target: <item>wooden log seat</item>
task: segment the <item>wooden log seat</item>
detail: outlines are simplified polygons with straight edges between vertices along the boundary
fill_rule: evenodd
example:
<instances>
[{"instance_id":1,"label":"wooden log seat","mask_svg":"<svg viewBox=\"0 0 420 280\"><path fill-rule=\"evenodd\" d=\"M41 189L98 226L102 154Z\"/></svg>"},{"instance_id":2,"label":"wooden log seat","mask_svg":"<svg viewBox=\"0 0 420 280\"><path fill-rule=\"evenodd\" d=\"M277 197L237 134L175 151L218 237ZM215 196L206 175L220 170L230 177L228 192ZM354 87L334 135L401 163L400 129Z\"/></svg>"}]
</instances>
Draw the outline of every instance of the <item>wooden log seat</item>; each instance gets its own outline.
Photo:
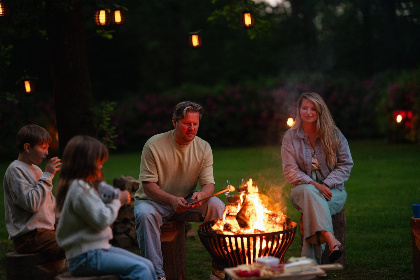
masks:
<instances>
[{"instance_id":1,"label":"wooden log seat","mask_svg":"<svg viewBox=\"0 0 420 280\"><path fill-rule=\"evenodd\" d=\"M66 259L52 261L48 260L47 256L38 253L32 254L20 254L16 252L10 252L6 254L6 280L53 280L55 276L62 272L66 270Z\"/></svg>"},{"instance_id":2,"label":"wooden log seat","mask_svg":"<svg viewBox=\"0 0 420 280\"><path fill-rule=\"evenodd\" d=\"M414 272L414 279L420 279L420 218L416 218L412 217L410 219L410 223L412 242L413 260Z\"/></svg>"},{"instance_id":3,"label":"wooden log seat","mask_svg":"<svg viewBox=\"0 0 420 280\"><path fill-rule=\"evenodd\" d=\"M346 254L345 250L346 246L346 242L345 238L346 234L346 223L345 208L343 208L340 212L335 215L332 216L332 218L334 234L337 239L341 244L341 249L345 251L344 252L342 256L337 260L337 263L341 263L344 267L346 260ZM324 252L322 256L322 264L329 264L329 260L328 259L330 252L328 246L328 245L324 246L326 247ZM301 243L303 243L303 236L302 215L301 217L299 226L299 230L301 237Z\"/></svg>"},{"instance_id":4,"label":"wooden log seat","mask_svg":"<svg viewBox=\"0 0 420 280\"><path fill-rule=\"evenodd\" d=\"M70 272L66 272L56 276L55 280L118 280L121 279L117 276L119 275L106 275L90 276L80 277L72 276Z\"/></svg>"},{"instance_id":5,"label":"wooden log seat","mask_svg":"<svg viewBox=\"0 0 420 280\"><path fill-rule=\"evenodd\" d=\"M170 221L162 225L161 230L161 246L163 258L164 265L163 269L167 280L186 280L186 262L185 239L185 221Z\"/></svg>"}]
</instances>

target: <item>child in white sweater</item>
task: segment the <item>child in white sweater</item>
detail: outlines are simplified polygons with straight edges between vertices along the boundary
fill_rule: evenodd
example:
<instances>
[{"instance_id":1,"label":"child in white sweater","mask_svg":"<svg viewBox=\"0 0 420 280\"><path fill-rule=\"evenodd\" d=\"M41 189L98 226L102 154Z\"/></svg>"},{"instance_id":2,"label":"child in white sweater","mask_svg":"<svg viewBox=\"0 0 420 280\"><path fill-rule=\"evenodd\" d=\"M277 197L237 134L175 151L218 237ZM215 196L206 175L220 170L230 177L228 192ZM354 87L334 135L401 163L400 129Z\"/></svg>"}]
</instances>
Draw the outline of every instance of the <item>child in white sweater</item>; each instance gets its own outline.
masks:
<instances>
[{"instance_id":1,"label":"child in white sweater","mask_svg":"<svg viewBox=\"0 0 420 280\"><path fill-rule=\"evenodd\" d=\"M153 280L157 278L153 265L149 260L120 248L111 246L109 242L112 238L112 231L110 226L115 220L122 204L129 203L131 199L128 191L121 191L119 197L107 203L102 200L98 192L98 182L103 178L102 171L102 166L108 157L107 148L97 139L87 136L75 136L68 143L65 148L62 159L63 163L58 184L57 202L56 209L60 216L57 231L57 242L65 251L69 269L74 276L89 276L107 274L118 274L121 279L148 279Z\"/></svg>"}]
</instances>

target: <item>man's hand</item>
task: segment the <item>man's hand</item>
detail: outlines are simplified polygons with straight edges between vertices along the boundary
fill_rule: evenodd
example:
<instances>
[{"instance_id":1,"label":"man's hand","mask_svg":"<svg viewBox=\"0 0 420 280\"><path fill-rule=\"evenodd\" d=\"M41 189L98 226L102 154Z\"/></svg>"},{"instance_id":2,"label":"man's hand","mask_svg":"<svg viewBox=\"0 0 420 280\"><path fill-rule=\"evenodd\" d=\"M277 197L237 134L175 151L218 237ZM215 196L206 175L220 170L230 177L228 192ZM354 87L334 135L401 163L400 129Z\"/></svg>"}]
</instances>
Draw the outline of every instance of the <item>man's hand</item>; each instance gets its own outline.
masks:
<instances>
[{"instance_id":1,"label":"man's hand","mask_svg":"<svg viewBox=\"0 0 420 280\"><path fill-rule=\"evenodd\" d=\"M189 208L195 208L201 206L202 202L199 202L195 203L193 202L201 199L204 198L203 194L200 192L194 192L192 196L191 197L191 203L194 203L189 205Z\"/></svg>"},{"instance_id":2,"label":"man's hand","mask_svg":"<svg viewBox=\"0 0 420 280\"><path fill-rule=\"evenodd\" d=\"M53 174L51 175L55 175L56 172L60 170L61 162L61 160L57 157L52 157L47 163L44 171Z\"/></svg>"},{"instance_id":3,"label":"man's hand","mask_svg":"<svg viewBox=\"0 0 420 280\"><path fill-rule=\"evenodd\" d=\"M179 213L183 213L187 211L187 210L191 208L191 207L187 205L187 201L182 197L175 197L175 195L171 201L171 205L176 212Z\"/></svg>"}]
</instances>

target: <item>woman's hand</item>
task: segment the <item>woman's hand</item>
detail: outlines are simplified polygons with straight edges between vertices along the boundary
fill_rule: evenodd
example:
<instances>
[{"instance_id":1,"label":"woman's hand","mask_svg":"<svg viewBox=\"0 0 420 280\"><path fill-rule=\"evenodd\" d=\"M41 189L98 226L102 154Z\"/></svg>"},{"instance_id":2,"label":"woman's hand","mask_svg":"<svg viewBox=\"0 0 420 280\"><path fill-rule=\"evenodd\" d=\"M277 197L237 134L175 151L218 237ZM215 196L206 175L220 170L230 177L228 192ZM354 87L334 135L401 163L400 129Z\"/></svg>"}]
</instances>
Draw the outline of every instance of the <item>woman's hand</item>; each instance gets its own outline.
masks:
<instances>
[{"instance_id":1,"label":"woman's hand","mask_svg":"<svg viewBox=\"0 0 420 280\"><path fill-rule=\"evenodd\" d=\"M320 186L319 190L324 197L327 201L330 201L332 197L332 193L329 187L324 184L319 184Z\"/></svg>"},{"instance_id":2,"label":"woman's hand","mask_svg":"<svg viewBox=\"0 0 420 280\"><path fill-rule=\"evenodd\" d=\"M314 185L324 197L327 201L330 201L332 197L332 193L329 187L324 184L320 184L314 181L309 182Z\"/></svg>"}]
</instances>

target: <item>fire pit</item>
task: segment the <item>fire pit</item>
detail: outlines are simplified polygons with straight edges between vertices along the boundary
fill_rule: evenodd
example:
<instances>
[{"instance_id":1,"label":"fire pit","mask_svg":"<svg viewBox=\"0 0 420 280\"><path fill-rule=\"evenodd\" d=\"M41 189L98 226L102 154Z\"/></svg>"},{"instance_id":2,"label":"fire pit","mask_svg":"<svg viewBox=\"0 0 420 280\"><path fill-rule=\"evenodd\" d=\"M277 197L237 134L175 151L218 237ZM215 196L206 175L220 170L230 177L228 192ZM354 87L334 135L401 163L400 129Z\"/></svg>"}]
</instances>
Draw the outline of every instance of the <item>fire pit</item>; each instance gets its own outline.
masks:
<instances>
[{"instance_id":1,"label":"fire pit","mask_svg":"<svg viewBox=\"0 0 420 280\"><path fill-rule=\"evenodd\" d=\"M201 241L212 257L213 261L213 268L223 272L224 268L237 266L241 264L252 264L258 257L271 256L279 258L282 263L284 260L284 255L294 238L297 224L288 218L280 211L272 211L266 208L258 191L258 187L254 186L251 178L247 183L238 188L240 195L230 196L235 198L233 201L228 199L228 203L225 209L222 219L218 220L208 221L198 226L198 234Z\"/></svg>"},{"instance_id":2,"label":"fire pit","mask_svg":"<svg viewBox=\"0 0 420 280\"><path fill-rule=\"evenodd\" d=\"M284 254L293 241L296 230L296 223L287 219L284 225L284 230L276 232L271 232L255 234L244 234L228 235L215 233L211 229L216 221L208 221L198 226L198 234L201 241L212 257L213 261L213 267L220 270L229 267L234 267L241 264L252 264L257 258L267 256L273 256L279 258L283 263L284 259Z\"/></svg>"}]
</instances>

